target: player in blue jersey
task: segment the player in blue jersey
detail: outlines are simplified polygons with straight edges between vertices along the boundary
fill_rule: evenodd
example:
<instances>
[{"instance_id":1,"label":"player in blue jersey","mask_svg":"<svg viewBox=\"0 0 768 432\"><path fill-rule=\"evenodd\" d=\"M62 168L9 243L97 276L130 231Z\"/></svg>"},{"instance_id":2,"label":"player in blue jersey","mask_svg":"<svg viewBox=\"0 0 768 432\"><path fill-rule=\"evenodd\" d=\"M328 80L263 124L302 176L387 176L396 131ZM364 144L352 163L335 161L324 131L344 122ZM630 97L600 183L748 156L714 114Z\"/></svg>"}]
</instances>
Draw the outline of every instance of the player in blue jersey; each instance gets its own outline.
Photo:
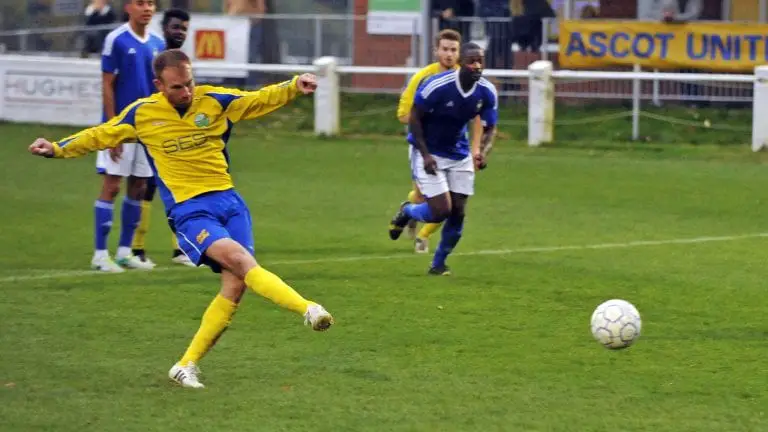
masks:
<instances>
[{"instance_id":1,"label":"player in blue jersey","mask_svg":"<svg viewBox=\"0 0 768 432\"><path fill-rule=\"evenodd\" d=\"M145 153L138 144L129 142L109 150L100 151L97 156L97 172L103 175L102 190L95 204L95 251L91 264L94 269L109 272L121 272L128 268L149 270L155 266L150 262L140 260L131 253L131 244L141 216L141 204L146 188L147 181L153 174ZM102 56L103 121L108 121L137 99L149 96L156 91L153 81L152 61L158 53L165 50L165 43L160 37L149 32L148 26L156 9L155 0L130 0L124 7L129 17L128 22L109 33L105 40ZM127 188L121 211L121 230L114 262L108 253L107 240L112 225L114 202L120 190L120 183L123 178L127 178Z\"/></svg>"},{"instance_id":2,"label":"player in blue jersey","mask_svg":"<svg viewBox=\"0 0 768 432\"><path fill-rule=\"evenodd\" d=\"M435 253L429 274L444 275L451 274L445 260L461 239L467 199L474 193L474 168L476 164L481 169L486 168L486 159L490 151L497 121L497 96L495 87L482 76L484 61L484 51L475 43L467 43L462 46L460 67L458 71L448 71L431 77L421 85L415 96L410 115L408 141L411 146L410 159L412 175L420 190L427 200L420 204L403 203L400 209L391 221L389 230L390 238L397 239L410 220L417 220L421 222L444 222L441 241ZM477 154L471 155L466 125L478 115L482 118L483 133Z\"/></svg>"},{"instance_id":3,"label":"player in blue jersey","mask_svg":"<svg viewBox=\"0 0 768 432\"><path fill-rule=\"evenodd\" d=\"M146 190L141 205L141 214L139 223L135 231L131 247L133 255L142 261L151 263L150 259L146 256L145 241L150 225L152 202L156 194L157 186L153 176L147 180ZM167 49L180 49L187 39L190 17L189 13L181 9L172 8L165 11L161 23L163 35ZM194 263L182 252L174 235L172 235L173 252L171 257L173 263L196 267Z\"/></svg>"}]
</instances>

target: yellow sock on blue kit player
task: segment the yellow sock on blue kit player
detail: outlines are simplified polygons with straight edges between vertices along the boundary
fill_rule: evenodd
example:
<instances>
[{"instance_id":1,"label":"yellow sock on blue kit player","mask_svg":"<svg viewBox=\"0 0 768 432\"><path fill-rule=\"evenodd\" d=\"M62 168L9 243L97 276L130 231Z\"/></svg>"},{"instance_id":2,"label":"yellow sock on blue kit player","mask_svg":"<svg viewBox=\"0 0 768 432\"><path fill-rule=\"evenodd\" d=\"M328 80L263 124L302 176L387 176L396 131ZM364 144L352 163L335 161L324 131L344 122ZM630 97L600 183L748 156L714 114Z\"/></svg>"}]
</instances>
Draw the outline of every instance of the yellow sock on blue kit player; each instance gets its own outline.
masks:
<instances>
[{"instance_id":1,"label":"yellow sock on blue kit player","mask_svg":"<svg viewBox=\"0 0 768 432\"><path fill-rule=\"evenodd\" d=\"M28 148L31 153L45 157L72 158L132 140L143 145L155 173L159 194L165 206L170 224L187 256L197 265L205 263L215 272L221 273L221 290L204 312L201 324L185 353L171 368L168 374L170 378L185 387L200 388L198 364L227 328L247 287L283 307L304 316L305 322L320 332L327 329L334 323L332 316L320 305L304 298L277 276L260 266L255 259L251 216L247 206L235 189L229 171L229 158L226 147L233 125L240 121L263 116L285 105L301 93L312 93L316 86L315 76L307 74L252 92L209 86L195 86L190 59L180 50L169 50L158 55L154 62L155 85L161 92L135 102L107 123L81 131L54 144L40 137Z\"/></svg>"}]
</instances>

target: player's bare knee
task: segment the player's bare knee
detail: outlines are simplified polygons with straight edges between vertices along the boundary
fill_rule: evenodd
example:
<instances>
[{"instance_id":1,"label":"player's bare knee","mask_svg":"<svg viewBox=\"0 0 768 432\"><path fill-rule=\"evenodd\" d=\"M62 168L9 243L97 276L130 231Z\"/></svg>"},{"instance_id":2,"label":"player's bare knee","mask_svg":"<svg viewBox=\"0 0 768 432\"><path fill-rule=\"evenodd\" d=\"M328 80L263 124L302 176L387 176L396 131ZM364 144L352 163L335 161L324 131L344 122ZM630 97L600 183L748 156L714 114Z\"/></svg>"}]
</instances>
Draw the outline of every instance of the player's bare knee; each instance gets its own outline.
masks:
<instances>
[{"instance_id":1,"label":"player's bare knee","mask_svg":"<svg viewBox=\"0 0 768 432\"><path fill-rule=\"evenodd\" d=\"M449 220L452 224L456 225L460 225L464 222L465 215L462 208L462 210L460 211L455 211L451 213L447 220Z\"/></svg>"},{"instance_id":2,"label":"player's bare knee","mask_svg":"<svg viewBox=\"0 0 768 432\"><path fill-rule=\"evenodd\" d=\"M107 201L114 201L118 195L120 191L120 178L112 176L105 176L103 181L102 188L100 195L100 199Z\"/></svg>"},{"instance_id":3,"label":"player's bare knee","mask_svg":"<svg viewBox=\"0 0 768 432\"><path fill-rule=\"evenodd\" d=\"M232 250L228 255L226 259L228 263L224 266L240 278L243 279L248 272L257 265L254 257L243 248L239 248L239 250Z\"/></svg>"},{"instance_id":4,"label":"player's bare knee","mask_svg":"<svg viewBox=\"0 0 768 432\"><path fill-rule=\"evenodd\" d=\"M465 206L463 205L456 205L452 207L449 217L455 220L463 219L465 216Z\"/></svg>"},{"instance_id":5,"label":"player's bare knee","mask_svg":"<svg viewBox=\"0 0 768 432\"><path fill-rule=\"evenodd\" d=\"M446 200L436 200L429 202L430 210L432 217L435 222L442 222L450 216L452 211L450 202Z\"/></svg>"},{"instance_id":6,"label":"player's bare knee","mask_svg":"<svg viewBox=\"0 0 768 432\"><path fill-rule=\"evenodd\" d=\"M146 193L147 185L147 180L143 178L131 177L128 183L128 189L126 193L129 198L136 200L143 200Z\"/></svg>"}]
</instances>

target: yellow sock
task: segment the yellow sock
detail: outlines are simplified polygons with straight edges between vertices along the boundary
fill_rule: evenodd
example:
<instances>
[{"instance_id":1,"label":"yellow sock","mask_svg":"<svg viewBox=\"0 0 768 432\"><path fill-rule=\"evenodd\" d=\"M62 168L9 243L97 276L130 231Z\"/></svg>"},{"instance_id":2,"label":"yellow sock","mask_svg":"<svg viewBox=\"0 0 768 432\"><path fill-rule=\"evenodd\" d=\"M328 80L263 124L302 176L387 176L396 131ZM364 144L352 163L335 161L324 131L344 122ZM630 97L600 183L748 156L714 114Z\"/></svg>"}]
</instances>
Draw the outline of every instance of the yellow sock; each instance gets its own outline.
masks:
<instances>
[{"instance_id":1,"label":"yellow sock","mask_svg":"<svg viewBox=\"0 0 768 432\"><path fill-rule=\"evenodd\" d=\"M175 250L180 250L180 245L179 247L178 239L176 235L172 234L172 241L174 249Z\"/></svg>"},{"instance_id":2,"label":"yellow sock","mask_svg":"<svg viewBox=\"0 0 768 432\"><path fill-rule=\"evenodd\" d=\"M305 299L276 275L262 267L258 266L248 272L245 277L245 282L248 287L258 294L268 299L282 307L303 315L306 311L311 302Z\"/></svg>"},{"instance_id":3,"label":"yellow sock","mask_svg":"<svg viewBox=\"0 0 768 432\"><path fill-rule=\"evenodd\" d=\"M151 209L151 202L141 200L141 214L139 224L136 229L134 235L132 242L132 249L137 250L145 249L145 241L146 235L149 229Z\"/></svg>"},{"instance_id":4,"label":"yellow sock","mask_svg":"<svg viewBox=\"0 0 768 432\"><path fill-rule=\"evenodd\" d=\"M237 308L237 304L219 294L213 300L205 312L202 318L201 324L190 345L179 362L180 365L186 366L191 361L197 364L202 358L213 346L221 335L228 327Z\"/></svg>"},{"instance_id":5,"label":"yellow sock","mask_svg":"<svg viewBox=\"0 0 768 432\"><path fill-rule=\"evenodd\" d=\"M441 223L425 223L422 227L418 234L418 238L427 239L433 234L441 227Z\"/></svg>"},{"instance_id":6,"label":"yellow sock","mask_svg":"<svg viewBox=\"0 0 768 432\"><path fill-rule=\"evenodd\" d=\"M409 203L416 204L420 202L419 195L416 191L412 190L411 190L408 195L408 199Z\"/></svg>"}]
</instances>

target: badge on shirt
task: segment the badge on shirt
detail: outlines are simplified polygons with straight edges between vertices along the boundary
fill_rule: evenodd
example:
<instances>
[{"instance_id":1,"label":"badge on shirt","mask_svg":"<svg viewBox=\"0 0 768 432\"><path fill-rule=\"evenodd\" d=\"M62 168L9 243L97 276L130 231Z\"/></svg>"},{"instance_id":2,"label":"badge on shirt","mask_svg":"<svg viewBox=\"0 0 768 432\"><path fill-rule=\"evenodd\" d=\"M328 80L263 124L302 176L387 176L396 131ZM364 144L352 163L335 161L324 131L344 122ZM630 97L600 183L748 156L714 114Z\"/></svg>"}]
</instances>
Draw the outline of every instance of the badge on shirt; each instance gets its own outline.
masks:
<instances>
[{"instance_id":1,"label":"badge on shirt","mask_svg":"<svg viewBox=\"0 0 768 432\"><path fill-rule=\"evenodd\" d=\"M203 113L199 113L195 116L194 120L194 124L199 128L206 127L210 125L210 120L208 116Z\"/></svg>"}]
</instances>

